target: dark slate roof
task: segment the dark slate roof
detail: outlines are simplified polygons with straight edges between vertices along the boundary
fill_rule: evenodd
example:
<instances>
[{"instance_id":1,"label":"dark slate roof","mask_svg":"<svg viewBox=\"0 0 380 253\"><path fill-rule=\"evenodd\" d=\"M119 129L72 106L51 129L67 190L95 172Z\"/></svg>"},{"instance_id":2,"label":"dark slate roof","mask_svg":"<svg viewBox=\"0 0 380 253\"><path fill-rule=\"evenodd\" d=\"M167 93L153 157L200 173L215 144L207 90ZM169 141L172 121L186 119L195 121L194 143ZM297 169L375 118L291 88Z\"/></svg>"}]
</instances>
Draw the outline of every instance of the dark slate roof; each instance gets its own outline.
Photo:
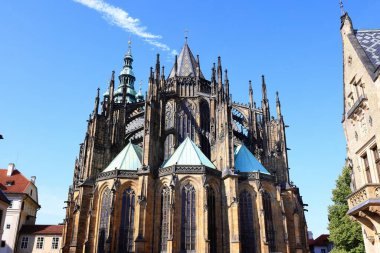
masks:
<instances>
[{"instance_id":1,"label":"dark slate roof","mask_svg":"<svg viewBox=\"0 0 380 253\"><path fill-rule=\"evenodd\" d=\"M197 62L188 45L186 41L185 44L182 49L177 59L177 76L186 77L195 77L196 74ZM171 78L175 76L174 65L170 73L169 78ZM204 79L204 77L200 69L200 77Z\"/></svg>"},{"instance_id":2,"label":"dark slate roof","mask_svg":"<svg viewBox=\"0 0 380 253\"><path fill-rule=\"evenodd\" d=\"M23 225L19 233L22 234L26 234L31 235L29 234L40 235L62 235L64 225Z\"/></svg>"},{"instance_id":3,"label":"dark slate roof","mask_svg":"<svg viewBox=\"0 0 380 253\"><path fill-rule=\"evenodd\" d=\"M10 204L10 202L6 196L5 196L4 192L0 189L0 202L4 202L8 204Z\"/></svg>"},{"instance_id":4,"label":"dark slate roof","mask_svg":"<svg viewBox=\"0 0 380 253\"><path fill-rule=\"evenodd\" d=\"M360 45L363 49L368 57L376 69L380 66L380 30L357 30L355 35Z\"/></svg>"}]
</instances>

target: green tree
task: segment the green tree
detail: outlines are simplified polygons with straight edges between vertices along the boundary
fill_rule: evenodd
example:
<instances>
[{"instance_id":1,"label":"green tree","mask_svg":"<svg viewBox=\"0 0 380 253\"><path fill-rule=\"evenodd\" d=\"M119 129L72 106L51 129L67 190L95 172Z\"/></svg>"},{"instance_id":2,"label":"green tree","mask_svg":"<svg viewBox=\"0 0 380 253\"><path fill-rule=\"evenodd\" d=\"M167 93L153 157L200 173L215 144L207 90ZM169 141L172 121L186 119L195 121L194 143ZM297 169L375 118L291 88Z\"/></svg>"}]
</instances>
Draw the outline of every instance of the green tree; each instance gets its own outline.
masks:
<instances>
[{"instance_id":1,"label":"green tree","mask_svg":"<svg viewBox=\"0 0 380 253\"><path fill-rule=\"evenodd\" d=\"M347 198L351 193L350 184L351 183L350 170L348 167L344 167L341 174L336 181L336 188L332 192L332 200L334 204L328 207L329 224L328 226L330 233L329 240L334 243L334 249L330 253L361 253L365 251L364 246L361 228L358 222L352 221L347 214L348 209Z\"/></svg>"}]
</instances>

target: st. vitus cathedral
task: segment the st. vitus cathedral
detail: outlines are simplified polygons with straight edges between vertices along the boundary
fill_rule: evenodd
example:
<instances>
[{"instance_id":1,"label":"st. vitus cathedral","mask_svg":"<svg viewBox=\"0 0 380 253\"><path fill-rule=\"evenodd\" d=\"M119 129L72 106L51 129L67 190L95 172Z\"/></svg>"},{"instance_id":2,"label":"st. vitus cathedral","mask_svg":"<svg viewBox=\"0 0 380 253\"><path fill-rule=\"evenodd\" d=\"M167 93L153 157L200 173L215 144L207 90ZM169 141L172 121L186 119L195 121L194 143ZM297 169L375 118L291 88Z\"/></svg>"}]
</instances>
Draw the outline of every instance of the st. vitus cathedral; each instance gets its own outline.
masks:
<instances>
[{"instance_id":1,"label":"st. vitus cathedral","mask_svg":"<svg viewBox=\"0 0 380 253\"><path fill-rule=\"evenodd\" d=\"M307 226L304 213L304 205L298 189L289 179L289 173L284 122L278 94L276 98L277 118L271 117L265 81L262 76L262 95L261 108L253 100L253 89L249 80L249 104L232 102L227 70L223 71L220 57L213 67L210 80L206 79L201 70L199 56L194 57L186 41L168 76L165 76L158 54L154 70L150 68L149 85L145 96L135 90L135 78L132 66L133 59L130 46L124 58L124 65L118 77L119 81L117 86L114 71L101 103L99 92L95 100L94 110L90 116L84 141L80 147L79 157L75 163L73 183L69 190L62 252L95 252L99 253L122 252L150 253L167 252L230 253L308 252L307 237Z\"/></svg>"}]
</instances>

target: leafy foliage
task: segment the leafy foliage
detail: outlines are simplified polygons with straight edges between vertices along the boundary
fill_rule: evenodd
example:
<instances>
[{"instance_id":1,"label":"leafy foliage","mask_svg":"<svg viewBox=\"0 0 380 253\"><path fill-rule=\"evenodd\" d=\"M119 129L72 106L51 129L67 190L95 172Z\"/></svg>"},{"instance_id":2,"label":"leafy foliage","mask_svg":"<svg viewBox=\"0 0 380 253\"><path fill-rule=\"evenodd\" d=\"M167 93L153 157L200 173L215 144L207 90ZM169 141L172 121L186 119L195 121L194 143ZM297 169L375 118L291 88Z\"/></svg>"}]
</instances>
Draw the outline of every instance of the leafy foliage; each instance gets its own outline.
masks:
<instances>
[{"instance_id":1,"label":"leafy foliage","mask_svg":"<svg viewBox=\"0 0 380 253\"><path fill-rule=\"evenodd\" d=\"M361 227L358 222L352 221L347 214L348 209L347 198L351 192L350 185L351 180L350 175L350 169L347 167L343 167L342 173L336 181L336 188L332 192L332 199L334 204L328 207L329 219L329 227L330 235L329 240L334 243L334 248L330 253L360 253L364 252L364 246Z\"/></svg>"}]
</instances>

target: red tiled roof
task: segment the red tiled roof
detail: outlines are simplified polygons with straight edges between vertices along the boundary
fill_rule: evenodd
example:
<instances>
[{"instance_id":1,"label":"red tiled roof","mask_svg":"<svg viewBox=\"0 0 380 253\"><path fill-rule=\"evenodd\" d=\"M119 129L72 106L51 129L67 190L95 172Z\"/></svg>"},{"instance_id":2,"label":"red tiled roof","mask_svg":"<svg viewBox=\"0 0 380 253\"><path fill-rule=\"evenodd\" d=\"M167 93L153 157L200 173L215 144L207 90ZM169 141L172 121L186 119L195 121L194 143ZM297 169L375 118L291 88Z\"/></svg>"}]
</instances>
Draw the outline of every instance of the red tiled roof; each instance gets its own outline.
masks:
<instances>
[{"instance_id":1,"label":"red tiled roof","mask_svg":"<svg viewBox=\"0 0 380 253\"><path fill-rule=\"evenodd\" d=\"M314 240L314 244L312 245L321 246L327 246L329 243L329 235L327 234L323 234L321 235L317 238Z\"/></svg>"},{"instance_id":2,"label":"red tiled roof","mask_svg":"<svg viewBox=\"0 0 380 253\"><path fill-rule=\"evenodd\" d=\"M20 231L20 234L26 234L45 235L62 235L63 231L63 225L23 225Z\"/></svg>"},{"instance_id":3,"label":"red tiled roof","mask_svg":"<svg viewBox=\"0 0 380 253\"><path fill-rule=\"evenodd\" d=\"M7 169L0 169L0 189L4 191L6 193L23 193L27 187L30 183L30 180L29 180L21 173L16 169L13 172L11 176L7 176ZM13 181L12 185L7 186L7 182L11 182Z\"/></svg>"}]
</instances>

